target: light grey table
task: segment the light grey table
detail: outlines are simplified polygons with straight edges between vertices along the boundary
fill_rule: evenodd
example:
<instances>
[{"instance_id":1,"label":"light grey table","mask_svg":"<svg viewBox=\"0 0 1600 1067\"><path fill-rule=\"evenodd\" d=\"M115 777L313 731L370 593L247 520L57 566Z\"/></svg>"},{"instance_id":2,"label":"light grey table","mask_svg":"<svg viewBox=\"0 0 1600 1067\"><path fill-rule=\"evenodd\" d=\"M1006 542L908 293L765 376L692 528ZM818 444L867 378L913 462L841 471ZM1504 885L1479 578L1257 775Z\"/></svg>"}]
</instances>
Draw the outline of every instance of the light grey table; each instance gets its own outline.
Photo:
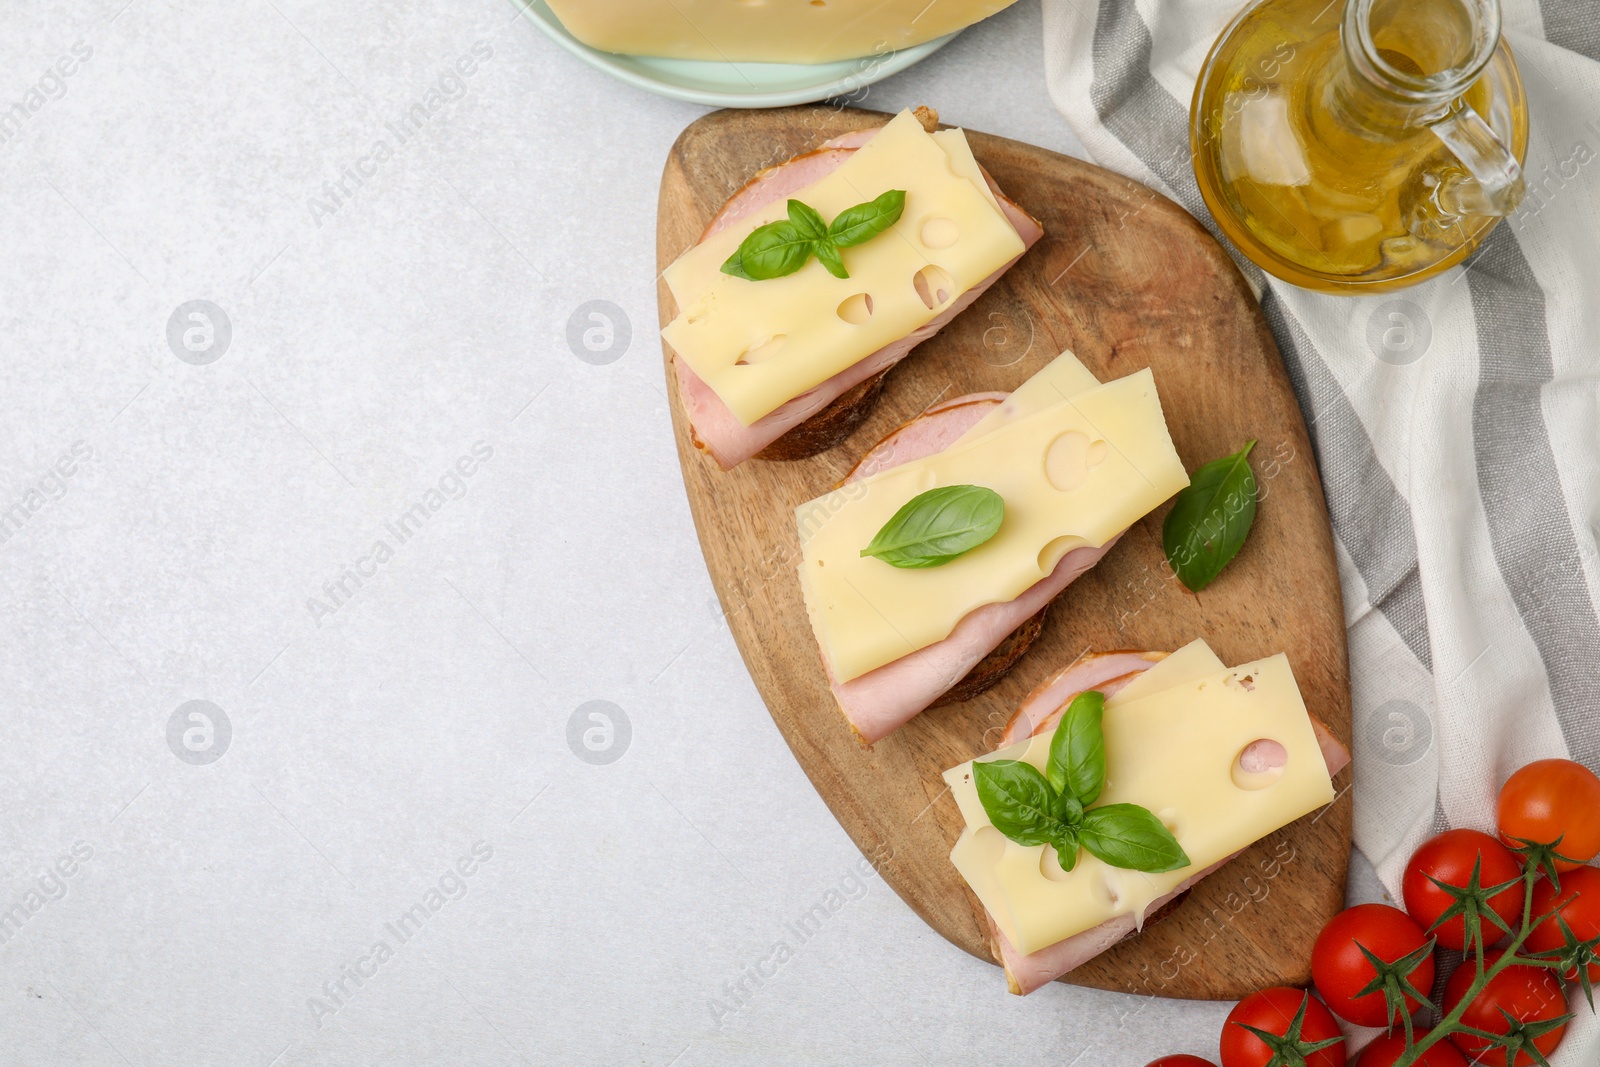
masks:
<instances>
[{"instance_id":1,"label":"light grey table","mask_svg":"<svg viewBox=\"0 0 1600 1067\"><path fill-rule=\"evenodd\" d=\"M788 754L719 619L681 490L655 340L653 218L660 165L676 134L703 111L617 85L559 51L499 0L95 0L0 9L0 307L6 360L0 404L0 679L6 728L0 756L0 909L0 1063L33 1065L674 1064L1140 1064L1164 1051L1211 1053L1226 1006L1147 1001L1057 986L1023 1000L1006 995L1000 972L945 943L872 876ZM1045 94L1036 3L1023 2L865 97L866 107L936 104L946 120L1071 152L1079 147ZM615 306L609 331L587 316L595 300ZM820 900L828 919L791 925Z\"/></svg>"}]
</instances>

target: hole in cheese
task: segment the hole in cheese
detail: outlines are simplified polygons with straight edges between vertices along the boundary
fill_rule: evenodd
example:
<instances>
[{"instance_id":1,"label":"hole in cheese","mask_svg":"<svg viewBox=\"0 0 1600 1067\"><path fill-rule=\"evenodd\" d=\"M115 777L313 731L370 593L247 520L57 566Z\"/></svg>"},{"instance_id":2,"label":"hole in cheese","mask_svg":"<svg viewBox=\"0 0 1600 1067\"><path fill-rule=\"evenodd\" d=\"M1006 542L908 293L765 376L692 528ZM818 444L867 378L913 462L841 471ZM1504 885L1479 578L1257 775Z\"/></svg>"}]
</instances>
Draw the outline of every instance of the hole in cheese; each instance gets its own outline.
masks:
<instances>
[{"instance_id":1,"label":"hole in cheese","mask_svg":"<svg viewBox=\"0 0 1600 1067\"><path fill-rule=\"evenodd\" d=\"M998 829L991 825L978 827L974 832L973 843L978 860L987 866L993 867L999 864L1009 842Z\"/></svg>"},{"instance_id":2,"label":"hole in cheese","mask_svg":"<svg viewBox=\"0 0 1600 1067\"><path fill-rule=\"evenodd\" d=\"M1257 790L1272 785L1284 774L1288 758L1287 749L1279 742L1266 737L1251 742L1242 749L1232 765L1231 774L1234 785L1244 790Z\"/></svg>"},{"instance_id":3,"label":"hole in cheese","mask_svg":"<svg viewBox=\"0 0 1600 1067\"><path fill-rule=\"evenodd\" d=\"M1048 542L1040 551L1037 558L1037 564L1041 573L1048 573L1054 570L1056 566L1067 552L1081 544L1081 539L1070 535L1063 535Z\"/></svg>"},{"instance_id":4,"label":"hole in cheese","mask_svg":"<svg viewBox=\"0 0 1600 1067\"><path fill-rule=\"evenodd\" d=\"M839 318L848 323L855 325L863 325L869 321L873 312L873 303L871 295L867 293L857 293L847 298L838 305L837 312Z\"/></svg>"},{"instance_id":5,"label":"hole in cheese","mask_svg":"<svg viewBox=\"0 0 1600 1067\"><path fill-rule=\"evenodd\" d=\"M954 245L959 238L960 230L959 226L955 221L945 217L933 216L923 222L919 231L921 243L928 249L942 249Z\"/></svg>"},{"instance_id":6,"label":"hole in cheese","mask_svg":"<svg viewBox=\"0 0 1600 1067\"><path fill-rule=\"evenodd\" d=\"M1044 466L1047 479L1057 490L1065 492L1077 489L1087 480L1089 469L1088 456L1092 440L1085 434L1077 431L1069 431L1056 437L1047 448L1044 458Z\"/></svg>"},{"instance_id":7,"label":"hole in cheese","mask_svg":"<svg viewBox=\"0 0 1600 1067\"><path fill-rule=\"evenodd\" d=\"M763 339L745 351L736 362L736 365L742 366L758 364L775 356L783 347L787 339L786 335L780 334Z\"/></svg>"},{"instance_id":8,"label":"hole in cheese","mask_svg":"<svg viewBox=\"0 0 1600 1067\"><path fill-rule=\"evenodd\" d=\"M1047 845L1041 850L1040 861L1040 870L1043 877L1047 880L1054 882L1066 882L1075 877L1073 873L1062 870L1058 859L1056 850L1053 845Z\"/></svg>"},{"instance_id":9,"label":"hole in cheese","mask_svg":"<svg viewBox=\"0 0 1600 1067\"><path fill-rule=\"evenodd\" d=\"M955 283L953 277L941 267L931 264L920 269L913 277L913 284L917 294L927 308L933 310L948 302L955 293Z\"/></svg>"}]
</instances>

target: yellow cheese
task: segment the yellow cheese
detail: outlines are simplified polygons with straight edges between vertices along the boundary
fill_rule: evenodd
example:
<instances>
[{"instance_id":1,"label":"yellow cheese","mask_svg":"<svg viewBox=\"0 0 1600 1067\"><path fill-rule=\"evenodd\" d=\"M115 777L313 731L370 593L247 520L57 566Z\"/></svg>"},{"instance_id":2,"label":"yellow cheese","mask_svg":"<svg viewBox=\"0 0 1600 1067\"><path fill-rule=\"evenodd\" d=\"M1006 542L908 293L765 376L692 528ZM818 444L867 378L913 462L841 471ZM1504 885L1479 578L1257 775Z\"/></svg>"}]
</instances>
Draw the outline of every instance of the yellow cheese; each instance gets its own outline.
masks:
<instances>
[{"instance_id":1,"label":"yellow cheese","mask_svg":"<svg viewBox=\"0 0 1600 1067\"><path fill-rule=\"evenodd\" d=\"M1119 702L1127 703L1183 683L1198 681L1226 670L1226 666L1203 639L1197 639L1159 661L1156 667L1144 671L1121 689L1116 695Z\"/></svg>"},{"instance_id":2,"label":"yellow cheese","mask_svg":"<svg viewBox=\"0 0 1600 1067\"><path fill-rule=\"evenodd\" d=\"M972 439L1064 400L1102 384L1068 349L1023 383L958 439L958 443Z\"/></svg>"},{"instance_id":3,"label":"yellow cheese","mask_svg":"<svg viewBox=\"0 0 1600 1067\"><path fill-rule=\"evenodd\" d=\"M1064 554L1078 547L1103 545L1189 482L1168 435L1151 373L1145 370L1060 401L938 453L876 474L799 507L797 515L802 552L800 579L815 634L836 680L845 681L946 638L965 615L986 604L1012 600L1051 572ZM1000 494L1006 509L1001 528L988 542L937 568L905 569L859 555L878 531L907 501L935 487L964 484L985 486Z\"/></svg>"},{"instance_id":4,"label":"yellow cheese","mask_svg":"<svg viewBox=\"0 0 1600 1067\"><path fill-rule=\"evenodd\" d=\"M1110 867L1084 850L1073 873L1062 872L1051 846L1024 847L1007 839L990 823L977 796L970 761L944 773L967 824L950 856L1012 945L1024 953L1034 952L1120 915L1132 915L1141 925L1149 905L1204 869L1334 799L1332 783L1287 658L1282 654L1230 669L1204 670L1216 657L1201 641L1159 663L1134 683L1107 700L1103 723L1107 766L1106 788L1095 804L1132 803L1148 808L1168 826L1193 862L1186 868L1157 875ZM1248 776L1236 768L1239 755L1252 741L1276 740L1288 755L1278 774ZM1053 730L983 758L1023 760L1044 771Z\"/></svg>"},{"instance_id":5,"label":"yellow cheese","mask_svg":"<svg viewBox=\"0 0 1600 1067\"><path fill-rule=\"evenodd\" d=\"M664 277L681 312L662 332L663 338L746 426L789 400L935 319L957 298L1023 252L1024 245L984 183L962 135L930 137L910 113L904 111L832 173L792 194L831 221L843 210L897 188L907 192L903 215L891 229L841 253L850 278L834 278L815 257L794 274L758 282L722 274L719 268L756 227L788 216L784 199L698 243L665 271Z\"/></svg>"},{"instance_id":6,"label":"yellow cheese","mask_svg":"<svg viewBox=\"0 0 1600 1067\"><path fill-rule=\"evenodd\" d=\"M726 278L721 272L721 266L749 233L760 225L787 218L787 197L767 206L705 239L668 266L662 275L681 310L713 284ZM984 178L962 130L946 128L925 136L944 154L951 173L973 185L1003 217L998 200ZM919 158L934 160L917 142L924 128L908 110L902 110L873 140L888 132L890 140L879 144L900 145L903 151L908 143ZM806 201L814 184L792 194L794 198ZM780 283L777 278L760 283L768 287Z\"/></svg>"},{"instance_id":7,"label":"yellow cheese","mask_svg":"<svg viewBox=\"0 0 1600 1067\"><path fill-rule=\"evenodd\" d=\"M1147 668L1140 675L1107 701L1107 707L1124 705L1134 701L1189 682L1196 682L1227 670L1226 666L1203 639L1196 639ZM974 789L953 785L953 795L967 824L972 827L988 820ZM986 758L1003 758L1002 753L1026 743L1019 742ZM947 782L956 772L970 767L970 762L945 773Z\"/></svg>"},{"instance_id":8,"label":"yellow cheese","mask_svg":"<svg viewBox=\"0 0 1600 1067\"><path fill-rule=\"evenodd\" d=\"M1001 210L997 196L989 184L971 151L963 130L957 128L934 130L929 136L949 158L952 172L967 180L993 204L997 211Z\"/></svg>"},{"instance_id":9,"label":"yellow cheese","mask_svg":"<svg viewBox=\"0 0 1600 1067\"><path fill-rule=\"evenodd\" d=\"M549 6L571 35L591 47L609 52L705 61L815 64L859 57L879 57L962 29L1007 7L1016 0L875 0L662 0L549 0Z\"/></svg>"}]
</instances>

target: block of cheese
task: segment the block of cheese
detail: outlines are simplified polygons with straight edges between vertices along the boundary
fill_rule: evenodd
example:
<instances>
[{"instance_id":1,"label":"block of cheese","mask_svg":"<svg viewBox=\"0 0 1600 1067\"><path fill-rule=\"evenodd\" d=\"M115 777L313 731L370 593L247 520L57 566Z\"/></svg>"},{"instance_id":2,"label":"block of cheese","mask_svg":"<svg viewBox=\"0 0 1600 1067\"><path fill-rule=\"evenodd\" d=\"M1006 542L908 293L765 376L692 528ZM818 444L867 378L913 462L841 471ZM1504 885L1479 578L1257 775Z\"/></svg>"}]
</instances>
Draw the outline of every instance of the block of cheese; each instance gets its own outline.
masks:
<instances>
[{"instance_id":1,"label":"block of cheese","mask_svg":"<svg viewBox=\"0 0 1600 1067\"><path fill-rule=\"evenodd\" d=\"M1047 576L1069 550L1106 544L1189 482L1170 440L1151 373L1144 370L1103 385L1098 384L958 442L941 452L892 468L800 506L796 513L802 552L800 579L812 625L836 681L844 682L946 638L964 616L983 605L1010 601ZM944 565L920 569L902 569L859 554L886 522L911 499L936 487L967 484L987 487L1000 495L1006 508L1000 529L990 540ZM1026 394L1020 403L1024 410L1033 404ZM1070 377L1071 364L1063 364L1062 377Z\"/></svg>"},{"instance_id":2,"label":"block of cheese","mask_svg":"<svg viewBox=\"0 0 1600 1067\"><path fill-rule=\"evenodd\" d=\"M1132 915L1142 924L1147 907L1192 876L1334 799L1334 790L1315 733L1286 656L1280 655L1227 669L1202 640L1195 642L1157 664L1105 702L1106 788L1095 804L1134 803L1151 810L1169 827L1191 860L1191 866L1158 875L1114 868L1083 850L1072 873L1062 872L1050 846L1024 847L1004 837L990 822L976 793L970 761L944 773L966 823L950 857L1012 946L1022 953L1032 953L1121 915ZM982 759L1021 759L1044 771L1053 729L1000 750ZM1285 757L1276 771L1249 773L1240 766L1241 752L1262 740L1281 744Z\"/></svg>"},{"instance_id":3,"label":"block of cheese","mask_svg":"<svg viewBox=\"0 0 1600 1067\"><path fill-rule=\"evenodd\" d=\"M1025 251L1023 241L1001 210L959 130L929 135L909 111L903 111L835 170L792 194L830 221L843 211L896 188L906 192L903 214L892 228L841 253L850 278L834 278L815 257L794 274L758 282L721 273L720 267L756 227L787 217L787 200L779 200L701 241L668 267L663 276L681 311L662 331L663 338L745 426L933 320L956 299Z\"/></svg>"},{"instance_id":4,"label":"block of cheese","mask_svg":"<svg viewBox=\"0 0 1600 1067\"><path fill-rule=\"evenodd\" d=\"M550 9L573 36L591 47L608 52L706 61L811 64L861 57L876 57L960 30L1011 5L1012 0L808 0L549 0Z\"/></svg>"}]
</instances>

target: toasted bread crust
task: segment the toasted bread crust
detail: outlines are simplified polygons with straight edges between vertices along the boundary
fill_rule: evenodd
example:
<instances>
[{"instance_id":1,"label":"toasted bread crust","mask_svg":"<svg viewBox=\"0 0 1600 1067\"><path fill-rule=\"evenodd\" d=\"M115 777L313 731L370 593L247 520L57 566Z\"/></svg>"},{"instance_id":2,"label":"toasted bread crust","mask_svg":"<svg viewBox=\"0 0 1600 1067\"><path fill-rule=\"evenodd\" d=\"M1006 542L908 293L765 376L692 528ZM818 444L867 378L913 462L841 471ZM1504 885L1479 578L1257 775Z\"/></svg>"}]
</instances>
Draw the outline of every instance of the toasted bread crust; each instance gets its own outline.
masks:
<instances>
[{"instance_id":1,"label":"toasted bread crust","mask_svg":"<svg viewBox=\"0 0 1600 1067\"><path fill-rule=\"evenodd\" d=\"M1023 657L1042 632L1049 609L1047 605L1021 624L933 705L937 707L970 700L998 684Z\"/></svg>"},{"instance_id":2,"label":"toasted bread crust","mask_svg":"<svg viewBox=\"0 0 1600 1067\"><path fill-rule=\"evenodd\" d=\"M838 445L854 432L871 413L881 396L885 377L890 367L849 389L816 414L788 431L756 454L756 458L772 461L795 461L809 458Z\"/></svg>"}]
</instances>

